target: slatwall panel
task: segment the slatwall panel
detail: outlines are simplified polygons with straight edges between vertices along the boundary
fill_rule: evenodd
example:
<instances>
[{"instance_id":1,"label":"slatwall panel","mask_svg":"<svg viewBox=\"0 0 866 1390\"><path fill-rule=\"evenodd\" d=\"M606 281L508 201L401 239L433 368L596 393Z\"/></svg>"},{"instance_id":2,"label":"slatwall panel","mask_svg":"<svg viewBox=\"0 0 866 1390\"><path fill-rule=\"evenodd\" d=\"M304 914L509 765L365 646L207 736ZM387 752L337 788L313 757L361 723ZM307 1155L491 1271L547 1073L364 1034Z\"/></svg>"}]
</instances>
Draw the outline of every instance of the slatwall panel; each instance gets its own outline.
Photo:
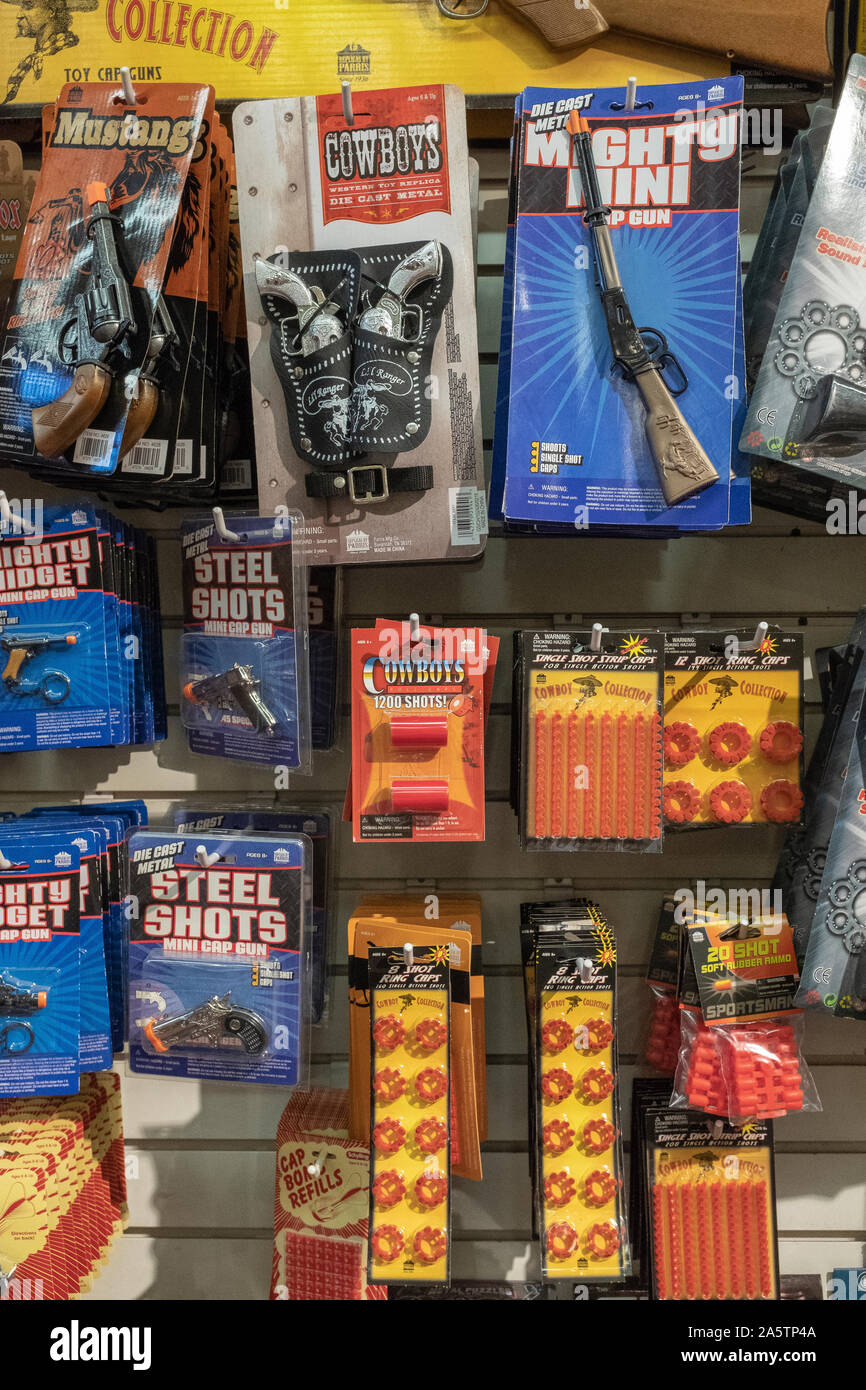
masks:
<instances>
[{"instance_id":1,"label":"slatwall panel","mask_svg":"<svg viewBox=\"0 0 866 1390\"><path fill-rule=\"evenodd\" d=\"M528 1278L538 1273L530 1226L525 1089L525 1040L517 945L518 904L526 897L592 893L617 925L622 986L621 1029L626 1100L645 1022L646 992L642 979L660 895L697 876L724 885L766 885L780 844L777 831L718 831L670 839L663 856L520 854L508 801L510 632L517 626L600 620L614 626L749 625L763 618L802 630L808 651L844 639L853 611L866 600L866 549L854 538L831 538L818 526L759 511L751 528L682 541L564 539L491 541L480 564L347 570L347 622L356 625L414 610L434 622L483 622L504 639L488 737L488 837L483 846L356 846L343 834L336 896L329 1024L314 1031L314 1078L322 1084L343 1084L346 1074L345 919L367 888L468 887L483 893L488 1012L490 1132L483 1185L458 1182L454 1206L454 1272L459 1276ZM270 1263L274 1132L286 1094L273 1090L132 1077L121 1062L133 1224L93 1288L93 1297L114 1299L259 1298L266 1296ZM866 1264L866 1030L841 1021L808 1018L808 1045L825 1111L778 1124L779 1221L783 1272L824 1274L835 1266ZM49 797L142 796L157 819L179 795L203 807L225 805L224 789L272 794L270 778L259 770L189 756L173 704L169 740L154 751L110 750L5 757L0 768L2 805L23 808ZM478 295L485 440L492 436L508 157L502 142L473 148L482 166ZM159 535L168 680L174 682L181 619L176 516L136 516ZM743 191L744 255L749 255L774 173L775 160L750 155ZM341 751L319 757L314 787L300 781L297 801L340 800L345 788L348 730L344 716ZM821 723L817 681L807 682L809 744ZM26 486L20 476L0 476L11 497Z\"/></svg>"}]
</instances>

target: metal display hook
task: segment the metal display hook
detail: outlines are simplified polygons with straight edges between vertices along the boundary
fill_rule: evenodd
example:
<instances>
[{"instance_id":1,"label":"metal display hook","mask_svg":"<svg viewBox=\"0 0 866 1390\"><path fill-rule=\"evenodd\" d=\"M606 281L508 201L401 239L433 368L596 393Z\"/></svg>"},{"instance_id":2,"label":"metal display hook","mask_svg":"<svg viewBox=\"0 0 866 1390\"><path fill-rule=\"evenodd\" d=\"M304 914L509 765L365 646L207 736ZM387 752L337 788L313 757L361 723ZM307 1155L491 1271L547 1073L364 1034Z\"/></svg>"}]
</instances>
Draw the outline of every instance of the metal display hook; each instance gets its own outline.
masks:
<instances>
[{"instance_id":1,"label":"metal display hook","mask_svg":"<svg viewBox=\"0 0 866 1390\"><path fill-rule=\"evenodd\" d=\"M341 80L341 91L343 115L346 125L350 127L354 126L355 122L352 99L351 82L347 79Z\"/></svg>"},{"instance_id":2,"label":"metal display hook","mask_svg":"<svg viewBox=\"0 0 866 1390\"><path fill-rule=\"evenodd\" d=\"M34 535L37 528L27 521L18 513L13 510L10 504L5 491L0 490L0 531L19 532L25 535Z\"/></svg>"},{"instance_id":3,"label":"metal display hook","mask_svg":"<svg viewBox=\"0 0 866 1390\"><path fill-rule=\"evenodd\" d=\"M232 543L239 543L241 539L237 533L228 529L225 520L223 510L220 506L215 506L212 510L213 519L215 528L218 535L221 540Z\"/></svg>"}]
</instances>

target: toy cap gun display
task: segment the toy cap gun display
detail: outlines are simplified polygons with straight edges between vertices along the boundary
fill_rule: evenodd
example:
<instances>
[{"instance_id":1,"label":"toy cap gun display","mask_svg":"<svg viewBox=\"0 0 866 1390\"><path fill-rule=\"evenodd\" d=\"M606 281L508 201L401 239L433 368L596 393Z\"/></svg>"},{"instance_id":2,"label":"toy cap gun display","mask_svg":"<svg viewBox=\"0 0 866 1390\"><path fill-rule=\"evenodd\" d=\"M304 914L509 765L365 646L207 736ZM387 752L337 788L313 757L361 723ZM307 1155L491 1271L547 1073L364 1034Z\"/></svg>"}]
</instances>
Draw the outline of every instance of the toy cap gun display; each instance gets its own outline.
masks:
<instances>
[{"instance_id":1,"label":"toy cap gun display","mask_svg":"<svg viewBox=\"0 0 866 1390\"><path fill-rule=\"evenodd\" d=\"M248 1054L257 1055L264 1051L267 1041L267 1030L263 1019L251 1009L230 1004L231 991L222 996L215 996L193 1009L159 1020L153 1017L143 1024L143 1033L157 1052L166 1053L174 1046L220 1047L226 1039L237 1039Z\"/></svg>"},{"instance_id":2,"label":"toy cap gun display","mask_svg":"<svg viewBox=\"0 0 866 1390\"><path fill-rule=\"evenodd\" d=\"M256 282L262 299L266 295L290 303L297 312L302 353L306 356L333 343L343 336L345 329L337 315L337 306L327 300L321 289L309 286L296 272L284 269L270 261L259 258L255 263Z\"/></svg>"},{"instance_id":3,"label":"toy cap gun display","mask_svg":"<svg viewBox=\"0 0 866 1390\"><path fill-rule=\"evenodd\" d=\"M420 285L439 276L442 270L442 252L439 243L431 240L404 258L391 272L386 286L377 302L364 310L359 319L360 329L392 338L405 338L409 336L405 331L408 323L415 320L415 327L412 337L419 338L421 329L421 309L407 302L408 296Z\"/></svg>"},{"instance_id":4,"label":"toy cap gun display","mask_svg":"<svg viewBox=\"0 0 866 1390\"><path fill-rule=\"evenodd\" d=\"M115 360L125 349L125 341L134 325L134 317L128 284L119 263L114 229L119 220L110 210L108 185L96 181L87 186L87 199L90 212L86 233L92 247L91 277L92 287L76 296L74 316L67 321L60 333L59 349L62 360L75 368L73 381L62 396L33 410L32 418L35 446L44 457L52 458L65 452L98 415L109 395Z\"/></svg>"},{"instance_id":5,"label":"toy cap gun display","mask_svg":"<svg viewBox=\"0 0 866 1390\"><path fill-rule=\"evenodd\" d=\"M29 680L22 677L22 669L28 661L47 648L67 645L74 646L78 640L76 634L68 633L60 636L34 633L19 633L0 637L0 648L8 654L8 660L2 672L2 681L10 692L20 696L39 694L50 704L59 704L68 696L71 686L70 678L62 671L52 670L44 673L40 679Z\"/></svg>"},{"instance_id":6,"label":"toy cap gun display","mask_svg":"<svg viewBox=\"0 0 866 1390\"><path fill-rule=\"evenodd\" d=\"M185 687L184 695L195 704L213 703L225 698L234 700L252 724L256 732L273 735L279 721L265 703L260 693L260 682L255 678L252 666L236 663L232 668L221 674L190 683Z\"/></svg>"},{"instance_id":7,"label":"toy cap gun display","mask_svg":"<svg viewBox=\"0 0 866 1390\"><path fill-rule=\"evenodd\" d=\"M603 204L587 120L574 111L568 117L567 130L573 137L585 202L584 220L591 229L603 308L615 363L638 389L646 409L645 430L667 504L672 506L718 481L718 473L683 416L662 376L665 365L674 367L685 382L685 378L663 335L656 330L636 328L619 274L609 230L610 209ZM648 348L646 337L653 341Z\"/></svg>"}]
</instances>

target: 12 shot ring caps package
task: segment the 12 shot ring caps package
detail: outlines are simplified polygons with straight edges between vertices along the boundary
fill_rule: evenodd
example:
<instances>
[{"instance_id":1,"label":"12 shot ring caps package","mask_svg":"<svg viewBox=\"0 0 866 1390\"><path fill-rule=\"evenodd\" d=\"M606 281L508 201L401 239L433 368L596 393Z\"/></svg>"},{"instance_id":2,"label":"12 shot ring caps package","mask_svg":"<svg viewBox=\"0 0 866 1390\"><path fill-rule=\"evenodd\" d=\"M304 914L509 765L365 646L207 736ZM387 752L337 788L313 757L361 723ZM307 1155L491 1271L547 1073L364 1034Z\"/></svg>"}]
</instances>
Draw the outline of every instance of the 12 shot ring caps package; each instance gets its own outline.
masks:
<instances>
[{"instance_id":1,"label":"12 shot ring caps package","mask_svg":"<svg viewBox=\"0 0 866 1390\"><path fill-rule=\"evenodd\" d=\"M234 127L261 510L283 503L303 514L305 557L310 564L354 564L473 558L484 549L486 525L465 102L457 88L433 83L423 87L362 91L348 125L339 94L246 103L235 112Z\"/></svg>"},{"instance_id":2,"label":"12 shot ring caps package","mask_svg":"<svg viewBox=\"0 0 866 1390\"><path fill-rule=\"evenodd\" d=\"M246 834L191 837L168 831L135 832L129 839L129 1032L131 1070L152 1075L292 1086L305 1083L307 1073L310 978L304 880L310 861L310 843L304 836Z\"/></svg>"},{"instance_id":3,"label":"12 shot ring caps package","mask_svg":"<svg viewBox=\"0 0 866 1390\"><path fill-rule=\"evenodd\" d=\"M660 633L605 632L596 651L589 631L522 631L516 634L515 697L520 713L512 728L521 732L515 755L512 795L517 808L522 846L531 850L661 850L662 683L663 637Z\"/></svg>"},{"instance_id":4,"label":"12 shot ring caps package","mask_svg":"<svg viewBox=\"0 0 866 1390\"><path fill-rule=\"evenodd\" d=\"M668 633L665 638L663 811L666 829L699 826L748 825L773 823L800 824L804 800L802 791L803 707L803 641L799 635L770 630L755 650L745 650L755 633L692 632Z\"/></svg>"},{"instance_id":5,"label":"12 shot ring caps package","mask_svg":"<svg viewBox=\"0 0 866 1390\"><path fill-rule=\"evenodd\" d=\"M521 909L521 947L530 1049L529 1085L530 1147L536 1228L541 1247L542 1274L547 1279L570 1279L575 1282L619 1283L630 1273L630 1256L625 1223L616 1030L616 945L613 930L594 903L580 902L541 905L524 904Z\"/></svg>"},{"instance_id":6,"label":"12 shot ring caps package","mask_svg":"<svg viewBox=\"0 0 866 1390\"><path fill-rule=\"evenodd\" d=\"M141 532L108 513L82 502L67 506L46 507L25 533L18 519L0 533L0 752L15 752L39 749L149 743L167 736L158 589L153 542Z\"/></svg>"},{"instance_id":7,"label":"12 shot ring caps package","mask_svg":"<svg viewBox=\"0 0 866 1390\"><path fill-rule=\"evenodd\" d=\"M298 518L287 515L229 517L221 535L212 517L185 520L181 530L183 561L184 626L182 654L182 717L191 751L304 772L310 772L310 716L306 568L300 563L297 542Z\"/></svg>"}]
</instances>

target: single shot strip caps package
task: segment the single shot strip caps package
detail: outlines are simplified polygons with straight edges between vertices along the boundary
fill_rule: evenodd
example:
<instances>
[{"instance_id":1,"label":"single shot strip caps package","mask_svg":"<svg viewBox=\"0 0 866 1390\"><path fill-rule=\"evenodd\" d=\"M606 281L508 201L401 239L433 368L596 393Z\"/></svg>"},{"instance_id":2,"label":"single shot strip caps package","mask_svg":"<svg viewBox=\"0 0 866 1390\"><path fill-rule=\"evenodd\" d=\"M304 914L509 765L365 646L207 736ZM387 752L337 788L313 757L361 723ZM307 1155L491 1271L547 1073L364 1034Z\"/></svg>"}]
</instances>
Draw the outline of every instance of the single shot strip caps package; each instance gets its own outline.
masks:
<instances>
[{"instance_id":1,"label":"single shot strip caps package","mask_svg":"<svg viewBox=\"0 0 866 1390\"><path fill-rule=\"evenodd\" d=\"M780 1117L790 1112L821 1110L815 1082L805 1060L803 1014L793 1004L799 978L790 925L783 913L735 920L709 913L696 913L686 926L691 957L684 972L681 1000L681 1041L672 1105L729 1117L731 1123Z\"/></svg>"},{"instance_id":2,"label":"single shot strip caps package","mask_svg":"<svg viewBox=\"0 0 866 1390\"><path fill-rule=\"evenodd\" d=\"M370 951L371 1111L369 1275L371 1282L450 1282L450 1118L449 969L447 948L406 945L401 949L374 948Z\"/></svg>"},{"instance_id":3,"label":"single shot strip caps package","mask_svg":"<svg viewBox=\"0 0 866 1390\"><path fill-rule=\"evenodd\" d=\"M304 879L311 861L311 846L304 836L249 834L186 837L169 832L136 831L129 840L129 1020L131 1070L152 1075L296 1086L307 1077L310 979Z\"/></svg>"}]
</instances>

